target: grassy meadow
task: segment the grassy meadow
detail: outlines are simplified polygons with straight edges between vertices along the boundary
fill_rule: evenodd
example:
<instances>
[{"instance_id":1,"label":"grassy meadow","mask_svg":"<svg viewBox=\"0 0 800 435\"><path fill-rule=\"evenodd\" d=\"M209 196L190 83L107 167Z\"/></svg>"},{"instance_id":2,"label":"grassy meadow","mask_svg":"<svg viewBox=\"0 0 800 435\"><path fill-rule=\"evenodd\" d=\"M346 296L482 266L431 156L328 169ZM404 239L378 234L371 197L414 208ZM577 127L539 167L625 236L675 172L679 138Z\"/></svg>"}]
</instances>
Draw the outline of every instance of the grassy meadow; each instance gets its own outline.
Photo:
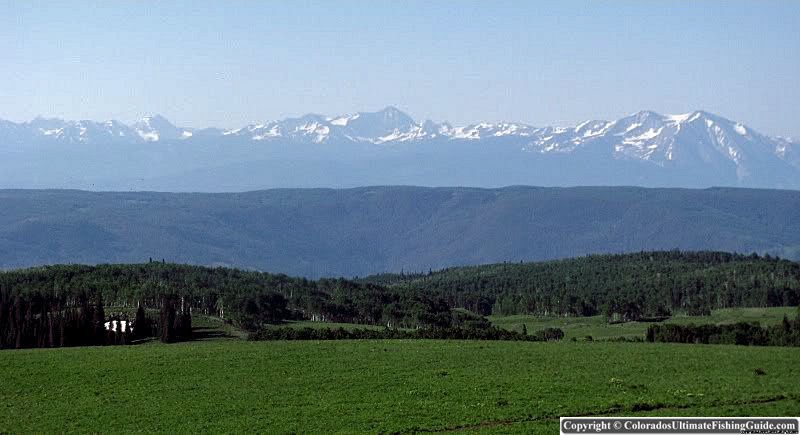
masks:
<instances>
[{"instance_id":1,"label":"grassy meadow","mask_svg":"<svg viewBox=\"0 0 800 435\"><path fill-rule=\"evenodd\" d=\"M554 343L443 341L412 340L362 341L249 342L240 340L209 340L167 345L159 344L109 347L9 350L0 353L0 367L5 379L0 385L0 432L265 431L272 433L303 432L402 432L458 430L541 432L555 432L558 416L588 414L648 414L661 412L674 415L731 414L800 414L800 348L617 343L558 342Z\"/></svg>"},{"instance_id":2,"label":"grassy meadow","mask_svg":"<svg viewBox=\"0 0 800 435\"><path fill-rule=\"evenodd\" d=\"M570 341L591 334L596 339L643 335L648 323L606 324L602 318L542 318L519 316L491 319L496 326L515 329L525 324L529 332L551 326L565 329L567 341L546 343L481 341L403 340L284 341L247 342L243 333L215 318L199 316L193 321L196 341L167 345L154 341L128 346L9 350L0 351L0 371L5 375L0 387L0 432L186 432L193 431L290 433L294 432L399 433L453 431L499 433L555 433L561 415L800 415L800 348ZM792 308L718 310L706 317L673 317L670 323L722 323L744 320L771 324L794 312ZM294 322L288 327L351 327L355 325Z\"/></svg>"},{"instance_id":3,"label":"grassy meadow","mask_svg":"<svg viewBox=\"0 0 800 435\"><path fill-rule=\"evenodd\" d=\"M525 315L493 316L488 318L494 326L521 332L523 323L529 332L550 327L559 328L564 331L566 340L574 338L582 340L589 336L596 340L611 339L619 337L631 338L636 337L644 337L650 322L629 322L613 324L609 324L603 315L588 317L544 317ZM784 315L794 319L798 312L796 307L770 307L768 308L736 308L713 310L710 316L694 316L680 315L672 317L661 323L688 324L724 324L740 322L757 322L763 325L777 324L783 319Z\"/></svg>"}]
</instances>

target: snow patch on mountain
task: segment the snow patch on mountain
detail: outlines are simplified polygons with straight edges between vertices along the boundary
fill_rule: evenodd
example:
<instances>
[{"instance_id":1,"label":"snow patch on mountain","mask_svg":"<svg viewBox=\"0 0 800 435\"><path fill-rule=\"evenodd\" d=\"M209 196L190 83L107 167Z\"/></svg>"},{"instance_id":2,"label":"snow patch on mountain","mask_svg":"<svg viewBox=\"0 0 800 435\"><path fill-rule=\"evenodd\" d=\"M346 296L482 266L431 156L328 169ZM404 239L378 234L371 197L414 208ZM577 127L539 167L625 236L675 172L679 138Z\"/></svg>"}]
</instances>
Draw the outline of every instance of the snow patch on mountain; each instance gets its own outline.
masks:
<instances>
[{"instance_id":1,"label":"snow patch on mountain","mask_svg":"<svg viewBox=\"0 0 800 435\"><path fill-rule=\"evenodd\" d=\"M356 115L342 116L330 120L330 124L332 125L339 126L345 126L351 121L358 119L359 115L360 114L354 114Z\"/></svg>"},{"instance_id":2,"label":"snow patch on mountain","mask_svg":"<svg viewBox=\"0 0 800 435\"><path fill-rule=\"evenodd\" d=\"M177 127L161 115L155 115L146 117L135 123L131 126L137 135L143 140L147 142L156 142L178 140L186 140L192 138L194 133L192 129L182 128Z\"/></svg>"},{"instance_id":3,"label":"snow patch on mountain","mask_svg":"<svg viewBox=\"0 0 800 435\"><path fill-rule=\"evenodd\" d=\"M154 131L150 132L147 131L137 130L137 132L142 139L148 142L154 142L159 141L160 137L159 133Z\"/></svg>"},{"instance_id":4,"label":"snow patch on mountain","mask_svg":"<svg viewBox=\"0 0 800 435\"><path fill-rule=\"evenodd\" d=\"M48 129L50 130L40 129L40 131L46 136L58 136L62 134L63 134L64 129L62 128L58 128L56 129Z\"/></svg>"}]
</instances>

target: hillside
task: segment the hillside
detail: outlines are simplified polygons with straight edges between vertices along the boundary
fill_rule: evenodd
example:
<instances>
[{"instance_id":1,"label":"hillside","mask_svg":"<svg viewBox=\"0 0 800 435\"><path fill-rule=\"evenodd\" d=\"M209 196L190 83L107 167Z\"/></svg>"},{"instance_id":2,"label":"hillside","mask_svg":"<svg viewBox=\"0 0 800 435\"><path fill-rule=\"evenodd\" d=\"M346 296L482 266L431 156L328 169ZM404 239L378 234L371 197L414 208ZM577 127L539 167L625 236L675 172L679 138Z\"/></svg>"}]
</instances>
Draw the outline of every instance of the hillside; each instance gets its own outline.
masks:
<instances>
[{"instance_id":1,"label":"hillside","mask_svg":"<svg viewBox=\"0 0 800 435\"><path fill-rule=\"evenodd\" d=\"M480 314L512 315L519 314L591 316L599 314L624 320L666 317L675 313L708 315L714 309L741 307L794 306L800 304L800 264L771 257L746 256L719 252L693 252L663 251L615 255L599 255L547 262L498 264L452 268L426 274L399 275L385 274L364 278L362 282L385 286L395 291L443 298L451 306L463 307Z\"/></svg>"},{"instance_id":2,"label":"hillside","mask_svg":"<svg viewBox=\"0 0 800 435\"><path fill-rule=\"evenodd\" d=\"M353 189L281 189L231 194L169 193L109 193L49 190L0 190L0 268L11 268L58 263L135 263L154 259L204 265L225 265L311 277L328 276L363 276L381 272L422 271L460 265L543 260L592 254L664 249L711 250L770 253L789 258L800 258L800 192L725 188L700 190L618 187L543 188L513 187L494 189L395 187L369 187Z\"/></svg>"},{"instance_id":3,"label":"hillside","mask_svg":"<svg viewBox=\"0 0 800 435\"><path fill-rule=\"evenodd\" d=\"M764 307L795 306L800 304L800 263L768 257L748 256L719 252L662 251L619 255L602 255L535 263L501 264L455 268L415 275L378 275L355 281L340 279L312 280L225 268L210 268L157 262L93 266L75 265L51 266L0 272L0 339L2 335L3 315L14 312L12 308L42 312L59 307L85 308L87 304L158 309L166 297L196 311L229 319L250 330L257 330L265 325L286 320L317 320L402 327L447 326L473 319L450 312L455 308L464 308L481 315L511 315L516 314L590 316L599 315L620 320L639 320L676 314L707 315L711 310L738 307Z\"/></svg>"}]
</instances>

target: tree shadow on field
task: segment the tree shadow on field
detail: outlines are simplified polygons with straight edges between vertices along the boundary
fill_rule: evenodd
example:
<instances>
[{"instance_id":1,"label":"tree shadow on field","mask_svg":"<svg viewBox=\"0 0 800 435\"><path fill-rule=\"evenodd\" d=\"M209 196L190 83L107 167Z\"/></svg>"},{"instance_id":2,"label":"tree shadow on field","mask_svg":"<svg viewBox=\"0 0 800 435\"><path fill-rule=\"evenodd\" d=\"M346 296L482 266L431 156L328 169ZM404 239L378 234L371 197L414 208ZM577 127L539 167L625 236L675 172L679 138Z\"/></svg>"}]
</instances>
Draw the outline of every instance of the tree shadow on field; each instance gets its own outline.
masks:
<instances>
[{"instance_id":1,"label":"tree shadow on field","mask_svg":"<svg viewBox=\"0 0 800 435\"><path fill-rule=\"evenodd\" d=\"M188 341L220 340L218 339L232 339L236 338L225 331L217 328L208 327L202 326L204 327L192 327L192 338Z\"/></svg>"}]
</instances>

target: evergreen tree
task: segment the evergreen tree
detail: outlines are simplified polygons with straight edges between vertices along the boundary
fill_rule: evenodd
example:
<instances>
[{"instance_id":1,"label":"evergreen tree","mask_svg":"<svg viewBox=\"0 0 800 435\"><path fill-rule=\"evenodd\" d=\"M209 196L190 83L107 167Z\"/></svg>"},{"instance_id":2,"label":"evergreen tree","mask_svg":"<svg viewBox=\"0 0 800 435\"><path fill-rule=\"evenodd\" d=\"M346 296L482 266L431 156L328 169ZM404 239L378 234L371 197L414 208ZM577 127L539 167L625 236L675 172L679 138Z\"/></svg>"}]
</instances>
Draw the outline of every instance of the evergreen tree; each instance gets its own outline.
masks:
<instances>
[{"instance_id":1,"label":"evergreen tree","mask_svg":"<svg viewBox=\"0 0 800 435\"><path fill-rule=\"evenodd\" d=\"M160 317L161 334L160 338L163 343L170 343L175 341L175 325L176 315L174 305L172 300L164 298L162 304L161 319Z\"/></svg>"},{"instance_id":2,"label":"evergreen tree","mask_svg":"<svg viewBox=\"0 0 800 435\"><path fill-rule=\"evenodd\" d=\"M131 333L132 336L136 338L142 338L146 337L150 335L149 327L145 313L144 307L141 304L137 309L135 319Z\"/></svg>"}]
</instances>

